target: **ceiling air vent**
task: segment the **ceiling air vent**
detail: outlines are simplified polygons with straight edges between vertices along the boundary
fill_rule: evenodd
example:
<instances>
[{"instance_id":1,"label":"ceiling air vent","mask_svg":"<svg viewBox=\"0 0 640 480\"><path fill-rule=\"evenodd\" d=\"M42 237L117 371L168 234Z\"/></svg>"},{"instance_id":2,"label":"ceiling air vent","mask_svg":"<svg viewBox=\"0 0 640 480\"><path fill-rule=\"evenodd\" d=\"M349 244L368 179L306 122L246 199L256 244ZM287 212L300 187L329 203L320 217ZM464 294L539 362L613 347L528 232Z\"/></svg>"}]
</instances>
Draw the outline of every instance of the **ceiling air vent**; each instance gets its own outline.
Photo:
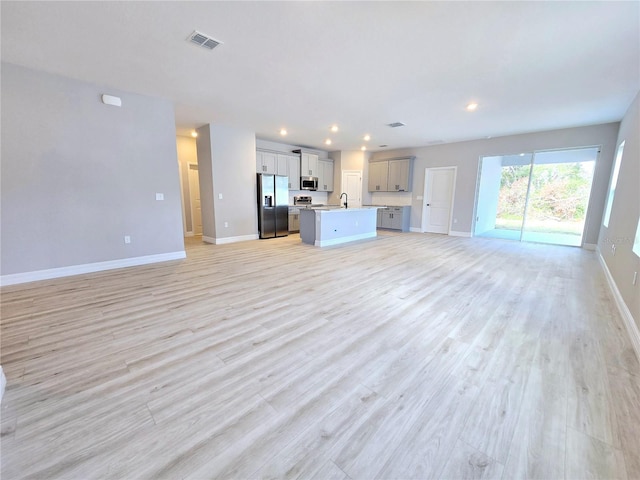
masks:
<instances>
[{"instance_id":1,"label":"ceiling air vent","mask_svg":"<svg viewBox=\"0 0 640 480\"><path fill-rule=\"evenodd\" d=\"M218 41L207 35L197 31L194 31L188 38L189 41L193 43L208 49L212 50L223 42Z\"/></svg>"},{"instance_id":2,"label":"ceiling air vent","mask_svg":"<svg viewBox=\"0 0 640 480\"><path fill-rule=\"evenodd\" d=\"M407 125L401 122L394 122L387 125L390 127L395 128L404 126Z\"/></svg>"}]
</instances>

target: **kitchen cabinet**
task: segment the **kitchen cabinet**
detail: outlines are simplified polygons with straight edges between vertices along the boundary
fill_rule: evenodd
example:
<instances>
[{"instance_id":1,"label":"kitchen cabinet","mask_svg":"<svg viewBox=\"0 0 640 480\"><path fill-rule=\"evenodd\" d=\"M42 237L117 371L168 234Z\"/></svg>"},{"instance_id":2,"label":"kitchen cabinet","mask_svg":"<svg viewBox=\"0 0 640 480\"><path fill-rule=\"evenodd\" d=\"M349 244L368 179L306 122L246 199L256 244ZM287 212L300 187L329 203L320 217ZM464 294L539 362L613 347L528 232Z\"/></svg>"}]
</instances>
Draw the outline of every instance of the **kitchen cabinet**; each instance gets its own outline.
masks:
<instances>
[{"instance_id":1,"label":"kitchen cabinet","mask_svg":"<svg viewBox=\"0 0 640 480\"><path fill-rule=\"evenodd\" d=\"M410 191L411 167L411 159L399 159L397 160L389 160L388 173L388 191Z\"/></svg>"},{"instance_id":2,"label":"kitchen cabinet","mask_svg":"<svg viewBox=\"0 0 640 480\"><path fill-rule=\"evenodd\" d=\"M259 173L278 174L277 169L278 164L277 159L277 154L275 153L263 151L256 151L256 171Z\"/></svg>"},{"instance_id":3,"label":"kitchen cabinet","mask_svg":"<svg viewBox=\"0 0 640 480\"><path fill-rule=\"evenodd\" d=\"M377 161L370 161L369 166L368 190L372 192L398 192L411 191L412 177L412 161L415 157L403 157Z\"/></svg>"},{"instance_id":4,"label":"kitchen cabinet","mask_svg":"<svg viewBox=\"0 0 640 480\"><path fill-rule=\"evenodd\" d=\"M299 208L291 207L289 209L289 232L299 232L300 228L300 215Z\"/></svg>"},{"instance_id":5,"label":"kitchen cabinet","mask_svg":"<svg viewBox=\"0 0 640 480\"><path fill-rule=\"evenodd\" d=\"M284 175L288 177L288 186L289 190L300 190L300 157L293 155L277 154L277 169L278 175Z\"/></svg>"},{"instance_id":6,"label":"kitchen cabinet","mask_svg":"<svg viewBox=\"0 0 640 480\"><path fill-rule=\"evenodd\" d=\"M369 169L368 190L373 192L374 191L387 191L388 175L388 164L387 160L382 162L371 162L369 165Z\"/></svg>"},{"instance_id":7,"label":"kitchen cabinet","mask_svg":"<svg viewBox=\"0 0 640 480\"><path fill-rule=\"evenodd\" d=\"M389 207L378 209L377 226L379 228L398 230L405 232L410 230L410 206L404 206L402 207Z\"/></svg>"},{"instance_id":8,"label":"kitchen cabinet","mask_svg":"<svg viewBox=\"0 0 640 480\"><path fill-rule=\"evenodd\" d=\"M300 157L301 168L300 169L300 176L310 176L317 177L319 176L318 163L319 158L317 154L313 154L309 153L301 152Z\"/></svg>"},{"instance_id":9,"label":"kitchen cabinet","mask_svg":"<svg viewBox=\"0 0 640 480\"><path fill-rule=\"evenodd\" d=\"M318 191L331 192L334 190L334 162L331 160L326 160L318 160Z\"/></svg>"}]
</instances>

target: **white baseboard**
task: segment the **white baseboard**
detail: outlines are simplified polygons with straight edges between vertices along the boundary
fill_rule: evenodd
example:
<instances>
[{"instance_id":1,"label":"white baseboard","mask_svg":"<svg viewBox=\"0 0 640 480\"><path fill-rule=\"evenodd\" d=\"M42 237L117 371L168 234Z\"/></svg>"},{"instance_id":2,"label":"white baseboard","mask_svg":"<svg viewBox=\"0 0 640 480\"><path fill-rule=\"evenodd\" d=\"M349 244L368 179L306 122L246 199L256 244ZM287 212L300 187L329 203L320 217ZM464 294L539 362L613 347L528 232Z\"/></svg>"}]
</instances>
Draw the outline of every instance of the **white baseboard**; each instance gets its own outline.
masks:
<instances>
[{"instance_id":1,"label":"white baseboard","mask_svg":"<svg viewBox=\"0 0 640 480\"><path fill-rule=\"evenodd\" d=\"M640 331L633 318L630 311L623 298L600 252L598 250L597 255L606 277L607 281L625 325L629 336L637 357L640 361Z\"/></svg>"},{"instance_id":2,"label":"white baseboard","mask_svg":"<svg viewBox=\"0 0 640 480\"><path fill-rule=\"evenodd\" d=\"M462 237L470 238L472 236L470 232L455 231L451 230L449 233L449 236Z\"/></svg>"},{"instance_id":3,"label":"white baseboard","mask_svg":"<svg viewBox=\"0 0 640 480\"><path fill-rule=\"evenodd\" d=\"M184 237L191 237L195 236L193 231L189 231L184 233Z\"/></svg>"},{"instance_id":4,"label":"white baseboard","mask_svg":"<svg viewBox=\"0 0 640 480\"><path fill-rule=\"evenodd\" d=\"M346 237L338 238L334 239L322 240L316 240L314 244L316 246L322 247L335 245L350 242L369 238L373 238L377 236L377 232L369 232L361 234Z\"/></svg>"},{"instance_id":5,"label":"white baseboard","mask_svg":"<svg viewBox=\"0 0 640 480\"><path fill-rule=\"evenodd\" d=\"M230 237L226 237L216 238L212 237L204 236L204 234L202 238L204 242L218 245L225 244L240 242L253 240L257 240L259 238L258 234L252 234L250 235L246 235Z\"/></svg>"},{"instance_id":6,"label":"white baseboard","mask_svg":"<svg viewBox=\"0 0 640 480\"><path fill-rule=\"evenodd\" d=\"M410 227L410 232L418 233L422 233L422 232L421 228L414 227Z\"/></svg>"},{"instance_id":7,"label":"white baseboard","mask_svg":"<svg viewBox=\"0 0 640 480\"><path fill-rule=\"evenodd\" d=\"M586 243L584 244L583 244L582 248L587 249L585 250L595 251L597 247L597 244L590 244Z\"/></svg>"},{"instance_id":8,"label":"white baseboard","mask_svg":"<svg viewBox=\"0 0 640 480\"><path fill-rule=\"evenodd\" d=\"M166 261L182 259L186 258L186 252L183 250L174 252L136 257L86 264L21 273L5 275L0 276L0 285L4 286L57 278L121 268L136 266Z\"/></svg>"}]
</instances>

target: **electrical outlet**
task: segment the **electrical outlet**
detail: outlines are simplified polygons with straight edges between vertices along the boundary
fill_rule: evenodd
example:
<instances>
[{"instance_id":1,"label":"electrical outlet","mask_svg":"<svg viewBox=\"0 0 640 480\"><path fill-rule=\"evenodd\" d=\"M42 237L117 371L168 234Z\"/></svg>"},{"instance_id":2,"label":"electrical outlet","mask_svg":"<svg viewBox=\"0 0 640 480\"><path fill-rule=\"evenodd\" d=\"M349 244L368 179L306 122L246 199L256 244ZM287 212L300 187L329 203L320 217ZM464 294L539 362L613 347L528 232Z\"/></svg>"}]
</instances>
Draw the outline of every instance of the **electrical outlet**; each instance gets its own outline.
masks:
<instances>
[{"instance_id":1,"label":"electrical outlet","mask_svg":"<svg viewBox=\"0 0 640 480\"><path fill-rule=\"evenodd\" d=\"M159 201L165 200L164 199L164 194L162 193L156 193L156 200Z\"/></svg>"},{"instance_id":2,"label":"electrical outlet","mask_svg":"<svg viewBox=\"0 0 640 480\"><path fill-rule=\"evenodd\" d=\"M457 218L454 218L453 221L454 224L457 224L458 221Z\"/></svg>"},{"instance_id":3,"label":"electrical outlet","mask_svg":"<svg viewBox=\"0 0 640 480\"><path fill-rule=\"evenodd\" d=\"M129 235L125 235L127 236L124 236L124 243L126 244L130 244L131 242L131 237Z\"/></svg>"},{"instance_id":4,"label":"electrical outlet","mask_svg":"<svg viewBox=\"0 0 640 480\"><path fill-rule=\"evenodd\" d=\"M223 194L221 193L218 194L218 199L222 200L223 198Z\"/></svg>"},{"instance_id":5,"label":"electrical outlet","mask_svg":"<svg viewBox=\"0 0 640 480\"><path fill-rule=\"evenodd\" d=\"M227 228L228 228L228 222L224 222L224 227Z\"/></svg>"}]
</instances>

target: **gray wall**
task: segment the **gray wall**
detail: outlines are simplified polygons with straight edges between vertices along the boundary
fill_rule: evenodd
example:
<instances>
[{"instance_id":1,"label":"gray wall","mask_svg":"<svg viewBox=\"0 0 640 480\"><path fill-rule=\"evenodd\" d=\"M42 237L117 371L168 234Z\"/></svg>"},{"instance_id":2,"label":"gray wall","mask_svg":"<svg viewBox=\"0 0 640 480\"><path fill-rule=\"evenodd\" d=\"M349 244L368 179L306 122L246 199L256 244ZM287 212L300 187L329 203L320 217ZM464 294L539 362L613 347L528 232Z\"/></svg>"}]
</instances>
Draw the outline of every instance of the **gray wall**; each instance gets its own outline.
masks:
<instances>
[{"instance_id":1,"label":"gray wall","mask_svg":"<svg viewBox=\"0 0 640 480\"><path fill-rule=\"evenodd\" d=\"M453 216L457 221L452 230L460 232L472 232L478 167L480 157L506 155L527 152L575 147L602 145L602 150L596 165L584 239L584 243L596 245L598 237L608 182L615 149L619 123L608 124L541 132L425 147L401 149L374 153L373 159L406 156L415 156L411 205L411 228L420 228L422 215L423 201L415 198L424 194L424 169L428 167L458 166Z\"/></svg>"},{"instance_id":2,"label":"gray wall","mask_svg":"<svg viewBox=\"0 0 640 480\"><path fill-rule=\"evenodd\" d=\"M640 214L640 92L630 107L621 123L616 145L616 149L621 142L625 141L625 145L608 227L602 225L598 245L601 254L617 286L639 329L640 329L640 278L635 286L632 283L634 272L640 273L640 258L632 251L633 243ZM611 248L612 244L616 246L615 256Z\"/></svg>"},{"instance_id":3,"label":"gray wall","mask_svg":"<svg viewBox=\"0 0 640 480\"><path fill-rule=\"evenodd\" d=\"M223 238L257 236L256 144L255 133L249 130L213 125L207 125L198 129L197 152L199 167L203 229L204 236L217 241Z\"/></svg>"},{"instance_id":4,"label":"gray wall","mask_svg":"<svg viewBox=\"0 0 640 480\"><path fill-rule=\"evenodd\" d=\"M1 275L21 273L150 255L184 251L173 106L168 101L98 86L2 63L1 226ZM105 93L122 97L122 108L101 104L100 96ZM156 192L164 194L165 201L155 201ZM124 235L131 235L132 244L124 244Z\"/></svg>"}]
</instances>

